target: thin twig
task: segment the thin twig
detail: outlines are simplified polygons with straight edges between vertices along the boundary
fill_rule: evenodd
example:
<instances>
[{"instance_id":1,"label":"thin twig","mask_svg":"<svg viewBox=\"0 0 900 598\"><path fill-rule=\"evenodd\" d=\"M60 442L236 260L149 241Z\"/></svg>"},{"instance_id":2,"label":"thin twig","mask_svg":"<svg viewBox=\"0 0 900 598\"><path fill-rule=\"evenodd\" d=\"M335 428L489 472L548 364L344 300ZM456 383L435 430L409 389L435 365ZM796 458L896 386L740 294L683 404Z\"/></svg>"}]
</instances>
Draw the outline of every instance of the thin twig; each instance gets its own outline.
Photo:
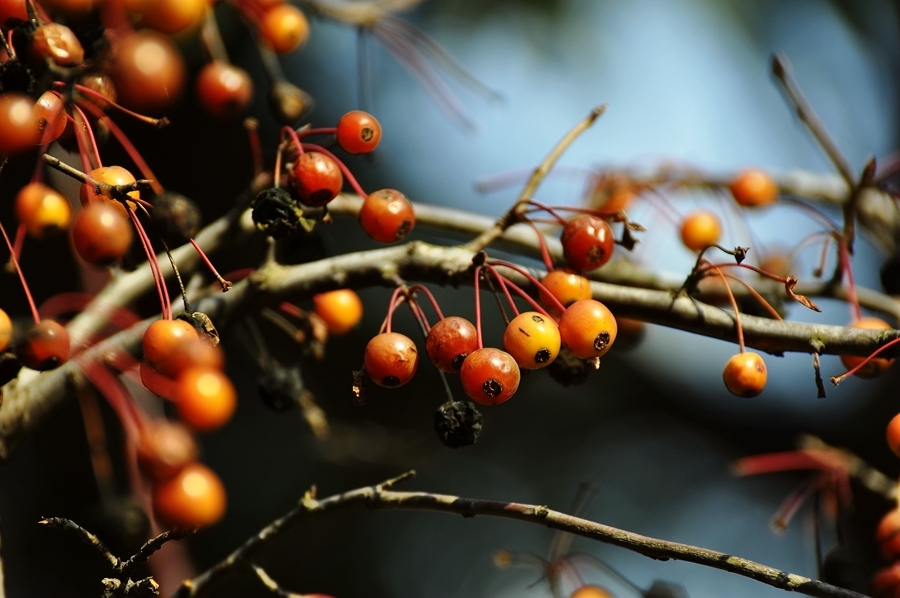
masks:
<instances>
[{"instance_id":1,"label":"thin twig","mask_svg":"<svg viewBox=\"0 0 900 598\"><path fill-rule=\"evenodd\" d=\"M545 506L469 498L424 492L405 492L392 490L392 486L414 475L410 472L378 485L356 489L319 500L312 489L302 498L298 506L260 531L227 557L194 579L186 581L175 596L179 598L193 598L210 594L216 586L244 564L250 562L266 548L272 540L289 530L324 513L349 509L434 511L460 515L468 519L478 515L507 518L541 525L621 547L658 560L683 560L744 576L777 588L823 598L865 598L862 594L798 575L785 572L735 556L699 547L644 536L552 510Z\"/></svg>"}]
</instances>

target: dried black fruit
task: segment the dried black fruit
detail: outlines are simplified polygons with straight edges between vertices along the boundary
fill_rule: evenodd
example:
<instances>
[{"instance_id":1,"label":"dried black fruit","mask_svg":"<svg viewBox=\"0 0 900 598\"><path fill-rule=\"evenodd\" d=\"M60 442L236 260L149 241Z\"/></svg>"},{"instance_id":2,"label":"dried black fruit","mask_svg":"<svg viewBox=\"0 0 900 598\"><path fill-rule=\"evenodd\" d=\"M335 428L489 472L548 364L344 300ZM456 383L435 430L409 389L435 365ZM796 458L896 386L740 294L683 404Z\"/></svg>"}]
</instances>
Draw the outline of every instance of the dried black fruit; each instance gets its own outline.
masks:
<instances>
[{"instance_id":1,"label":"dried black fruit","mask_svg":"<svg viewBox=\"0 0 900 598\"><path fill-rule=\"evenodd\" d=\"M563 386L579 385L586 381L591 371L595 369L590 360L582 360L573 354L565 348L561 348L557 358L547 368L551 377Z\"/></svg>"},{"instance_id":2,"label":"dried black fruit","mask_svg":"<svg viewBox=\"0 0 900 598\"><path fill-rule=\"evenodd\" d=\"M170 191L166 191L153 200L154 207L151 213L151 218L154 228L169 246L177 246L185 243L195 236L200 227L202 217L198 205L192 200L180 194Z\"/></svg>"},{"instance_id":3,"label":"dried black fruit","mask_svg":"<svg viewBox=\"0 0 900 598\"><path fill-rule=\"evenodd\" d=\"M299 203L285 188L273 187L264 190L258 194L251 204L252 210L252 218L258 229L274 238L281 238L302 232L307 233L313 229L315 222L311 220L303 218L303 210Z\"/></svg>"},{"instance_id":4,"label":"dried black fruit","mask_svg":"<svg viewBox=\"0 0 900 598\"><path fill-rule=\"evenodd\" d=\"M439 437L445 446L452 448L459 448L472 445L476 442L481 432L483 416L470 401L448 401L440 406L434 416L434 425Z\"/></svg>"},{"instance_id":5,"label":"dried black fruit","mask_svg":"<svg viewBox=\"0 0 900 598\"><path fill-rule=\"evenodd\" d=\"M302 377L299 366L286 367L273 362L258 380L258 388L261 399L266 406L277 412L285 412L297 406L304 388Z\"/></svg>"}]
</instances>

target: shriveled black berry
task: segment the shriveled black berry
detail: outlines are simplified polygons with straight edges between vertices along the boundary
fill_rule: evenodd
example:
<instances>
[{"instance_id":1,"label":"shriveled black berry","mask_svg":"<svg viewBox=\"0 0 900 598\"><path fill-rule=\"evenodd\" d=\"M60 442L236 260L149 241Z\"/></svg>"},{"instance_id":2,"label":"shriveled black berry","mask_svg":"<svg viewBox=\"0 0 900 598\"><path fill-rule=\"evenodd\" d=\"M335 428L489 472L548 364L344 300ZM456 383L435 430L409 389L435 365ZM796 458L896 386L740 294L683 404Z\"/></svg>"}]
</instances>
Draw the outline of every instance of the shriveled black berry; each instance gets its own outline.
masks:
<instances>
[{"instance_id":1,"label":"shriveled black berry","mask_svg":"<svg viewBox=\"0 0 900 598\"><path fill-rule=\"evenodd\" d=\"M252 218L257 228L273 238L283 238L294 234L310 232L316 222L303 218L303 211L298 201L294 199L286 189L278 187L274 187L264 190L258 194L251 204L252 210Z\"/></svg>"},{"instance_id":2,"label":"shriveled black berry","mask_svg":"<svg viewBox=\"0 0 900 598\"><path fill-rule=\"evenodd\" d=\"M579 385L585 382L593 368L589 361L582 360L565 348L561 348L557 358L546 368L553 379L563 386Z\"/></svg>"},{"instance_id":3,"label":"shriveled black berry","mask_svg":"<svg viewBox=\"0 0 900 598\"><path fill-rule=\"evenodd\" d=\"M17 58L0 63L0 92L4 93L15 92L27 93L30 94L34 92L36 87L36 75L33 69Z\"/></svg>"},{"instance_id":4,"label":"shriveled black berry","mask_svg":"<svg viewBox=\"0 0 900 598\"><path fill-rule=\"evenodd\" d=\"M258 380L258 388L261 399L266 406L277 412L285 412L297 406L304 389L304 385L299 366L286 367L273 362Z\"/></svg>"},{"instance_id":5,"label":"shriveled black berry","mask_svg":"<svg viewBox=\"0 0 900 598\"><path fill-rule=\"evenodd\" d=\"M470 401L448 401L439 407L434 416L434 423L435 429L444 445L450 448L459 448L472 445L477 441L482 429L482 414Z\"/></svg>"},{"instance_id":6,"label":"shriveled black berry","mask_svg":"<svg viewBox=\"0 0 900 598\"><path fill-rule=\"evenodd\" d=\"M165 241L169 246L177 246L185 243L195 236L200 227L202 216L198 205L192 200L180 194L170 191L166 191L154 199L153 203L154 207L151 213L152 222L156 231Z\"/></svg>"},{"instance_id":7,"label":"shriveled black berry","mask_svg":"<svg viewBox=\"0 0 900 598\"><path fill-rule=\"evenodd\" d=\"M886 261L880 270L880 278L881 284L885 292L891 295L900 295L900 256L896 256Z\"/></svg>"}]
</instances>

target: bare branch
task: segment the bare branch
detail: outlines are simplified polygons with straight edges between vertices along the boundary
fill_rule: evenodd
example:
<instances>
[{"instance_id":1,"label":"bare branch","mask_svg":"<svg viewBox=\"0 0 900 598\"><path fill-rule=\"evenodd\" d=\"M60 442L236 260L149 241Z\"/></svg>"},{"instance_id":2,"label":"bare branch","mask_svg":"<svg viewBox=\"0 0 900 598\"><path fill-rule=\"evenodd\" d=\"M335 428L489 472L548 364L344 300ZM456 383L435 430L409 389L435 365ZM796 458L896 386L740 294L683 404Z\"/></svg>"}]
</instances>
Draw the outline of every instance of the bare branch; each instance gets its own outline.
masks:
<instances>
[{"instance_id":1,"label":"bare branch","mask_svg":"<svg viewBox=\"0 0 900 598\"><path fill-rule=\"evenodd\" d=\"M549 509L545 506L469 498L424 492L401 492L390 489L389 485L405 476L377 485L358 489L317 500L308 493L294 509L266 527L223 560L194 579L185 581L175 598L194 598L211 594L216 586L244 564L252 561L275 538L284 532L325 513L350 509L436 511L471 518L477 515L508 518L540 525L628 549L656 560L682 560L718 569L753 579L777 588L823 598L865 598L861 594L802 576L785 572L735 556L699 547L648 537Z\"/></svg>"}]
</instances>

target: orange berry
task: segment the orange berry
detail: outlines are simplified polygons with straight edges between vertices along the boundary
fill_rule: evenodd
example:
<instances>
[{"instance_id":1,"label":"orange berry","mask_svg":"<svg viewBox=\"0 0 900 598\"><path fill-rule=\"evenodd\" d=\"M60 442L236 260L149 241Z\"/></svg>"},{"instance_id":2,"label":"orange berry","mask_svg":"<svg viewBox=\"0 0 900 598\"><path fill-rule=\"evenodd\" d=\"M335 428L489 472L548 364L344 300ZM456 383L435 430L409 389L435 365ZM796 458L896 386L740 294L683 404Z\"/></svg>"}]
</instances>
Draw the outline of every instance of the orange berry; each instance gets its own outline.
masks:
<instances>
[{"instance_id":1,"label":"orange berry","mask_svg":"<svg viewBox=\"0 0 900 598\"><path fill-rule=\"evenodd\" d=\"M581 275L564 270L552 270L541 281L546 289L540 291L541 304L554 316L558 317L562 314L548 295L547 291L565 307L577 301L592 298L592 291L590 281Z\"/></svg>"},{"instance_id":2,"label":"orange berry","mask_svg":"<svg viewBox=\"0 0 900 598\"><path fill-rule=\"evenodd\" d=\"M570 598L614 598L614 595L603 587L595 585L585 585L577 589L571 594Z\"/></svg>"},{"instance_id":3,"label":"orange berry","mask_svg":"<svg viewBox=\"0 0 900 598\"><path fill-rule=\"evenodd\" d=\"M38 119L35 113L34 100L24 94L14 93L0 94L0 155L10 155L30 149L40 143L40 128Z\"/></svg>"},{"instance_id":4,"label":"orange berry","mask_svg":"<svg viewBox=\"0 0 900 598\"><path fill-rule=\"evenodd\" d=\"M704 210L698 210L685 217L682 223L681 232L681 237L685 246L694 251L699 251L709 246L718 242L721 235L721 224L718 218L714 213Z\"/></svg>"},{"instance_id":5,"label":"orange berry","mask_svg":"<svg viewBox=\"0 0 900 598\"><path fill-rule=\"evenodd\" d=\"M40 142L44 144L48 144L60 137L66 128L67 120L64 105L64 101L58 93L51 91L46 91L39 97L34 106L34 113L38 123L41 137Z\"/></svg>"},{"instance_id":6,"label":"orange berry","mask_svg":"<svg viewBox=\"0 0 900 598\"><path fill-rule=\"evenodd\" d=\"M224 514L226 506L226 494L222 482L213 471L201 464L196 462L186 466L174 477L156 486L153 493L153 506L157 517L168 525L182 527L193 527L213 524L220 520Z\"/></svg>"},{"instance_id":7,"label":"orange berry","mask_svg":"<svg viewBox=\"0 0 900 598\"><path fill-rule=\"evenodd\" d=\"M45 59L57 65L65 67L74 67L80 65L84 59L84 50L79 40L70 28L57 23L46 23L37 27L32 35L32 40L30 48L32 56L43 64Z\"/></svg>"},{"instance_id":8,"label":"orange berry","mask_svg":"<svg viewBox=\"0 0 900 598\"><path fill-rule=\"evenodd\" d=\"M227 376L220 370L202 367L192 367L179 374L174 391L174 398L179 417L192 428L199 431L211 431L224 425L234 413L237 402L237 396L233 385Z\"/></svg>"},{"instance_id":9,"label":"orange berry","mask_svg":"<svg viewBox=\"0 0 900 598\"><path fill-rule=\"evenodd\" d=\"M100 167L89 172L89 176L100 183L105 183L111 185L125 185L133 183L136 181L135 177L126 169L120 166ZM86 206L95 201L104 200L117 207L124 217L128 218L128 215L121 203L117 201L96 192L96 186L89 183L82 183L80 190L80 198L82 206ZM137 199L141 198L139 190L129 191L128 196ZM129 201L129 208L134 210L134 204Z\"/></svg>"},{"instance_id":10,"label":"orange berry","mask_svg":"<svg viewBox=\"0 0 900 598\"><path fill-rule=\"evenodd\" d=\"M560 348L560 333L555 321L537 312L522 312L510 322L504 333L503 341L504 349L513 357L520 368L529 369L539 369L549 365L557 358Z\"/></svg>"},{"instance_id":11,"label":"orange berry","mask_svg":"<svg viewBox=\"0 0 900 598\"><path fill-rule=\"evenodd\" d=\"M870 361L858 371L854 375L864 378L871 378L876 377L884 373L893 364L893 359L887 358L877 357ZM885 321L879 318L869 317L864 317L850 324L851 327L856 328L872 330L880 330L891 329L891 326ZM845 368L849 370L855 367L863 361L865 357L853 355L840 355L841 361Z\"/></svg>"},{"instance_id":12,"label":"orange berry","mask_svg":"<svg viewBox=\"0 0 900 598\"><path fill-rule=\"evenodd\" d=\"M754 169L742 171L731 183L729 188L735 200L740 206L753 207L767 205L773 203L777 200L779 193L778 185L765 171Z\"/></svg>"},{"instance_id":13,"label":"orange berry","mask_svg":"<svg viewBox=\"0 0 900 598\"><path fill-rule=\"evenodd\" d=\"M127 0L126 5L129 9L140 14L142 18L142 24L167 34L171 34L179 32L197 25L205 14L208 4L207 0Z\"/></svg>"},{"instance_id":14,"label":"orange berry","mask_svg":"<svg viewBox=\"0 0 900 598\"><path fill-rule=\"evenodd\" d=\"M0 352L5 351L9 346L12 338L13 328L12 322L8 315L4 310L0 309Z\"/></svg>"},{"instance_id":15,"label":"orange berry","mask_svg":"<svg viewBox=\"0 0 900 598\"><path fill-rule=\"evenodd\" d=\"M179 51L172 40L166 35L150 30L142 30L119 38L115 47L115 57L111 72L121 103L130 108L143 112L159 112L171 107L180 96L183 89L185 78L185 67Z\"/></svg>"},{"instance_id":16,"label":"orange berry","mask_svg":"<svg viewBox=\"0 0 900 598\"><path fill-rule=\"evenodd\" d=\"M186 466L196 460L199 450L197 444L190 431L181 424L163 419L151 423L143 429L136 447L138 464L143 472L153 480L159 482L172 478Z\"/></svg>"},{"instance_id":17,"label":"orange berry","mask_svg":"<svg viewBox=\"0 0 900 598\"><path fill-rule=\"evenodd\" d=\"M360 321L363 314L363 304L357 293L350 289L340 289L334 291L318 294L313 297L314 309L315 314L320 317L328 329L329 333L338 335L351 331Z\"/></svg>"},{"instance_id":18,"label":"orange berry","mask_svg":"<svg viewBox=\"0 0 900 598\"><path fill-rule=\"evenodd\" d=\"M305 15L297 8L289 4L281 4L268 9L259 20L259 31L262 38L275 53L282 54L290 51L305 44L309 36L309 24Z\"/></svg>"},{"instance_id":19,"label":"orange berry","mask_svg":"<svg viewBox=\"0 0 900 598\"><path fill-rule=\"evenodd\" d=\"M618 327L615 317L605 305L592 299L578 301L569 306L562 315L559 322L559 329L562 345L575 355L581 359L590 359L602 356L611 348L616 338Z\"/></svg>"},{"instance_id":20,"label":"orange berry","mask_svg":"<svg viewBox=\"0 0 900 598\"><path fill-rule=\"evenodd\" d=\"M94 203L82 209L76 214L72 228L72 238L75 249L79 256L87 262L96 265L108 264L122 257L129 248L133 238L131 223L123 216L122 211L110 202L104 201Z\"/></svg>"},{"instance_id":21,"label":"orange berry","mask_svg":"<svg viewBox=\"0 0 900 598\"><path fill-rule=\"evenodd\" d=\"M745 352L733 356L727 363L723 372L723 379L728 390L734 395L747 398L755 397L763 391L767 380L767 369L764 361L757 353Z\"/></svg>"},{"instance_id":22,"label":"orange berry","mask_svg":"<svg viewBox=\"0 0 900 598\"><path fill-rule=\"evenodd\" d=\"M415 225L414 207L405 195L399 191L391 189L383 189L369 194L364 201L359 213L358 218L361 227L366 234L374 240L383 243L391 243L401 240L406 237Z\"/></svg>"},{"instance_id":23,"label":"orange berry","mask_svg":"<svg viewBox=\"0 0 900 598\"><path fill-rule=\"evenodd\" d=\"M460 372L460 380L466 393L473 401L485 405L497 405L510 399L516 393L521 377L521 372L514 358L508 353L499 349L489 347L476 350L468 355L463 362Z\"/></svg>"},{"instance_id":24,"label":"orange berry","mask_svg":"<svg viewBox=\"0 0 900 598\"><path fill-rule=\"evenodd\" d=\"M413 341L408 337L402 334L393 332L386 332L377 335L370 340L365 350L364 361L366 372L375 383L383 387L392 388L401 386L409 382L417 370L418 358L418 351Z\"/></svg>"},{"instance_id":25,"label":"orange berry","mask_svg":"<svg viewBox=\"0 0 900 598\"><path fill-rule=\"evenodd\" d=\"M886 438L888 445L895 454L900 458L900 413L889 422L886 431Z\"/></svg>"},{"instance_id":26,"label":"orange berry","mask_svg":"<svg viewBox=\"0 0 900 598\"><path fill-rule=\"evenodd\" d=\"M196 330L191 324L182 320L168 320L164 319L155 321L145 331L142 341L143 355L145 360L159 373L167 377L174 379L179 372L180 364L178 360L173 358L176 348L200 340Z\"/></svg>"},{"instance_id":27,"label":"orange berry","mask_svg":"<svg viewBox=\"0 0 900 598\"><path fill-rule=\"evenodd\" d=\"M67 229L71 220L72 210L69 202L64 196L48 186L39 182L33 182L24 186L16 196L15 210L18 221L25 226L29 235L39 238L58 231Z\"/></svg>"},{"instance_id":28,"label":"orange berry","mask_svg":"<svg viewBox=\"0 0 900 598\"><path fill-rule=\"evenodd\" d=\"M466 357L478 349L477 329L469 320L456 316L450 316L444 318L435 324L428 333L426 339L426 352L432 362L439 370L450 373L458 373Z\"/></svg>"},{"instance_id":29,"label":"orange berry","mask_svg":"<svg viewBox=\"0 0 900 598\"><path fill-rule=\"evenodd\" d=\"M70 349L70 340L66 329L58 323L52 320L43 320L31 327L17 345L16 352L19 359L25 367L39 371L45 371L55 369L67 360Z\"/></svg>"}]
</instances>

